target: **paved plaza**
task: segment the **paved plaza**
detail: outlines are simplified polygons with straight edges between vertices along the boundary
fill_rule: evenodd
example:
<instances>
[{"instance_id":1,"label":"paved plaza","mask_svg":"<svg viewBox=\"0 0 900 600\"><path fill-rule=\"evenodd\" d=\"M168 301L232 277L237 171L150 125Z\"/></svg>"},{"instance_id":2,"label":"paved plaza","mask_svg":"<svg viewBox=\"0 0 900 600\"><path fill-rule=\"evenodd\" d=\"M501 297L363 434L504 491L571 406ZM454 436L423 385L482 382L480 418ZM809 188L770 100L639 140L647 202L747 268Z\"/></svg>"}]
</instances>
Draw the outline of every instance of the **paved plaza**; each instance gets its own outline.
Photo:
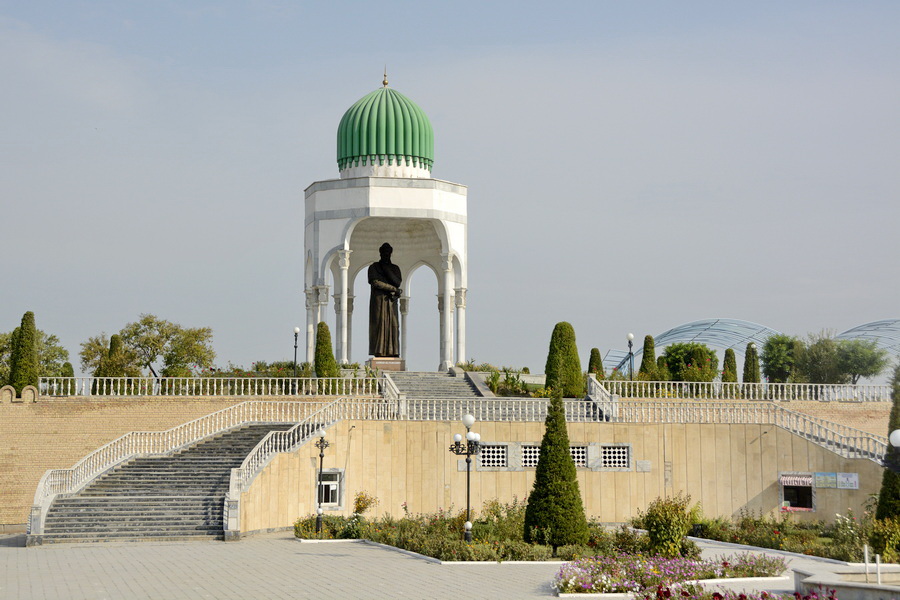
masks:
<instances>
[{"instance_id":1,"label":"paved plaza","mask_svg":"<svg viewBox=\"0 0 900 600\"><path fill-rule=\"evenodd\" d=\"M426 599L523 599L555 597L550 581L561 564L441 564L395 550L359 542L299 543L289 531L255 536L231 544L217 541L68 544L24 548L24 535L0 537L0 598L23 600L77 599L294 599L403 598ZM793 582L787 578L741 587L783 593L793 593ZM733 545L702 541L704 558L742 551ZM790 566L820 570L831 561L787 555Z\"/></svg>"}]
</instances>

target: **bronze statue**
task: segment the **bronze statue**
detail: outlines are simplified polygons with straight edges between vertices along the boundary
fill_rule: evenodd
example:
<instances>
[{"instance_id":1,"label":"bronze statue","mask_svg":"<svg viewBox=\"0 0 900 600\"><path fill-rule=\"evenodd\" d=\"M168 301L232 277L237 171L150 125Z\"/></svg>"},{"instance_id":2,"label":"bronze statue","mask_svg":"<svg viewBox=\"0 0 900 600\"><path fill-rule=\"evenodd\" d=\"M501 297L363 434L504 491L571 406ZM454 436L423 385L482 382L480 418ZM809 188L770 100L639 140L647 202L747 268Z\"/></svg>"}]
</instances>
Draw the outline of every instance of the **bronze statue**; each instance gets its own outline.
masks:
<instances>
[{"instance_id":1,"label":"bronze statue","mask_svg":"<svg viewBox=\"0 0 900 600\"><path fill-rule=\"evenodd\" d=\"M392 247L387 243L383 243L379 250L381 256L380 261L371 264L368 270L368 280L371 287L369 333L369 354L375 357L396 357L400 356L398 299L402 294L400 287L402 278L399 267L391 263Z\"/></svg>"}]
</instances>

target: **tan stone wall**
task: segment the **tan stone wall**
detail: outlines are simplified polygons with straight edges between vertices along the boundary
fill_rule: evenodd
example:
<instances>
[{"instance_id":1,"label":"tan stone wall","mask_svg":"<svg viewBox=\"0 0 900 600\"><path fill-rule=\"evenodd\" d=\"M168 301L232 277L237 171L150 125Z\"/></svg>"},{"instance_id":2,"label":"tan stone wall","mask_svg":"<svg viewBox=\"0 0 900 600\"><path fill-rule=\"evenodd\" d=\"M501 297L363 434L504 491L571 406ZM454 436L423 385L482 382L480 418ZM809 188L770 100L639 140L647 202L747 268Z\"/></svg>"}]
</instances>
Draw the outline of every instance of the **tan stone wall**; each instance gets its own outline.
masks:
<instances>
[{"instance_id":1,"label":"tan stone wall","mask_svg":"<svg viewBox=\"0 0 900 600\"><path fill-rule=\"evenodd\" d=\"M165 430L245 400L239 397L197 399L163 398L148 400L105 398L101 400L79 399L49 401L44 398L32 403L0 403L0 525L17 525L25 523L39 480L47 469L68 468L99 447L131 431L154 431Z\"/></svg>"},{"instance_id":2,"label":"tan stone wall","mask_svg":"<svg viewBox=\"0 0 900 600\"><path fill-rule=\"evenodd\" d=\"M757 512L775 512L780 504L779 472L858 472L860 490L816 489L816 512L796 514L799 519L832 519L834 514L852 508L858 512L870 494L879 489L882 469L869 460L842 458L772 425L649 425L594 423L569 425L570 443L631 443L634 460L650 460L651 472L595 472L579 468L579 480L587 514L606 522L625 522L659 495L685 492L701 503L706 516L738 515L742 508ZM324 468L345 468L344 510L339 514L350 514L353 495L363 490L379 498L375 514L403 515L403 502L414 513L465 507L465 472L457 469L458 458L447 451L454 433L461 429L457 423L346 421L329 428L328 437L332 444L325 452ZM277 456L242 496L241 531L248 531L289 526L300 516L315 513L314 495L318 450L310 443L296 452ZM480 471L472 473L472 504L477 510L485 500L523 498L532 488L534 469L519 471ZM485 442L538 442L543 434L543 423L479 423L476 427Z\"/></svg>"}]
</instances>

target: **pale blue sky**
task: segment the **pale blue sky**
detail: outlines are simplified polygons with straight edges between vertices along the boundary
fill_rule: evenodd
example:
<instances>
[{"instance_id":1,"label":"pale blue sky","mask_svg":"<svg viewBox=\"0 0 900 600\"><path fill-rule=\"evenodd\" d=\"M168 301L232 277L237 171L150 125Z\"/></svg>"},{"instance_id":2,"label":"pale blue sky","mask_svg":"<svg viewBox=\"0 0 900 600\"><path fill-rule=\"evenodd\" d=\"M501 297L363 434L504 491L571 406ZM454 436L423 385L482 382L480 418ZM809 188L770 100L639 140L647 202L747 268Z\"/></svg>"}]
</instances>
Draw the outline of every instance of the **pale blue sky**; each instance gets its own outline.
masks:
<instances>
[{"instance_id":1,"label":"pale blue sky","mask_svg":"<svg viewBox=\"0 0 900 600\"><path fill-rule=\"evenodd\" d=\"M583 361L592 346L624 348L628 330L640 337L705 317L733 317L801 335L827 328L842 331L871 320L900 317L900 168L900 5L895 2L457 2L453 3L131 2L0 2L0 115L0 198L4 246L0 266L6 284L0 304L0 330L12 330L26 310L35 310L38 327L58 335L76 362L79 344L92 334L116 331L145 311L190 326L212 326L219 365L291 358L293 325L303 325L302 272L303 189L314 181L336 177L335 134L340 115L356 100L379 86L385 62L392 86L423 107L435 126L435 177L469 185L468 354L478 360L542 370L552 325L564 319L574 324ZM435 281L422 270L412 280L411 368L434 369L438 363ZM359 315L353 347L365 348Z\"/></svg>"}]
</instances>

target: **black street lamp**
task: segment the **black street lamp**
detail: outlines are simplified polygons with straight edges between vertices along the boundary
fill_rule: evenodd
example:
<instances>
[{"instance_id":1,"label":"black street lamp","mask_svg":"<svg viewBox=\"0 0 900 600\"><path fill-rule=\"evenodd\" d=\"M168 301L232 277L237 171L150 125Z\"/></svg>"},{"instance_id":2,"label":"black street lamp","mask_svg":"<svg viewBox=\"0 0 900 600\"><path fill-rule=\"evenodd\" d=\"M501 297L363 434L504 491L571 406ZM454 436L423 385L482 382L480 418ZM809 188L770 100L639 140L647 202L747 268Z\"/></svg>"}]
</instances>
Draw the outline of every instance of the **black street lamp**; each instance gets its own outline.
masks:
<instances>
[{"instance_id":1,"label":"black street lamp","mask_svg":"<svg viewBox=\"0 0 900 600\"><path fill-rule=\"evenodd\" d=\"M627 336L628 345L629 371L629 379L633 381L634 354L632 350L633 346L634 333L628 333Z\"/></svg>"},{"instance_id":2,"label":"black street lamp","mask_svg":"<svg viewBox=\"0 0 900 600\"><path fill-rule=\"evenodd\" d=\"M316 487L317 505L316 530L316 535L321 538L323 510L321 506L323 498L322 477L324 454L324 450L331 444L325 438L326 433L324 429L320 429L315 434L319 439L315 442L315 446L319 449L319 467Z\"/></svg>"},{"instance_id":3,"label":"black street lamp","mask_svg":"<svg viewBox=\"0 0 900 600\"><path fill-rule=\"evenodd\" d=\"M480 453L480 435L471 431L476 419L472 414L467 414L462 417L462 422L466 428L466 441L463 445L463 436L460 434L454 434L454 444L448 448L453 454L466 457L466 517L464 537L466 542L472 542L472 526L470 513L471 471L472 456Z\"/></svg>"}]
</instances>

